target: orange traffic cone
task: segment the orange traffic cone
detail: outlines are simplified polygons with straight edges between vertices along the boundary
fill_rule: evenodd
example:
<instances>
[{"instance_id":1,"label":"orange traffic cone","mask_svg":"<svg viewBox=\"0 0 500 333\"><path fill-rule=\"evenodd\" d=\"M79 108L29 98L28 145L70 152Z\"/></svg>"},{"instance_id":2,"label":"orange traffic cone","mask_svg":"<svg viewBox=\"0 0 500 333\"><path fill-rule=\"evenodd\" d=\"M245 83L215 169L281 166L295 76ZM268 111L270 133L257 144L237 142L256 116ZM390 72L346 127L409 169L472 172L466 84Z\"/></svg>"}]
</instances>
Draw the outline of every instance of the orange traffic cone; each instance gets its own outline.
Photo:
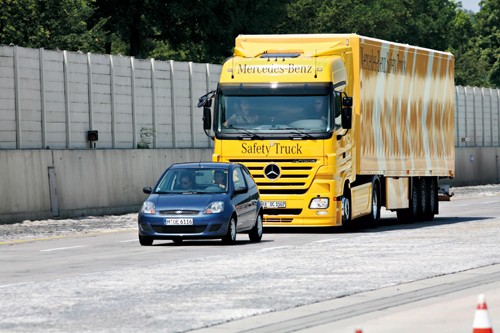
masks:
<instances>
[{"instance_id":1,"label":"orange traffic cone","mask_svg":"<svg viewBox=\"0 0 500 333\"><path fill-rule=\"evenodd\" d=\"M473 333L493 333L493 330L490 321L485 300L484 294L480 294L478 298L478 303L474 318L473 327Z\"/></svg>"}]
</instances>

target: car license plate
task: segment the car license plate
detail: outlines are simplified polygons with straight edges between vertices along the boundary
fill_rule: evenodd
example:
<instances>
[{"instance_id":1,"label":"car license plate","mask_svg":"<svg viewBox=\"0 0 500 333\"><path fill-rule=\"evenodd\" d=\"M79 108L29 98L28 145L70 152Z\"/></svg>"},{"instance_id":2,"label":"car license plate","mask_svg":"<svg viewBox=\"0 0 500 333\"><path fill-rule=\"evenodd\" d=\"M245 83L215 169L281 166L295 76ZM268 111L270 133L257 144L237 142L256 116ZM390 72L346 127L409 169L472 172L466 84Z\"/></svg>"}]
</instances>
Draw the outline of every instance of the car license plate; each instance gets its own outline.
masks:
<instances>
[{"instance_id":1,"label":"car license plate","mask_svg":"<svg viewBox=\"0 0 500 333\"><path fill-rule=\"evenodd\" d=\"M264 208L286 208L286 202L284 201L262 201L262 204Z\"/></svg>"},{"instance_id":2,"label":"car license plate","mask_svg":"<svg viewBox=\"0 0 500 333\"><path fill-rule=\"evenodd\" d=\"M193 220L192 218L176 219L171 219L167 218L165 222L166 225L193 225Z\"/></svg>"}]
</instances>

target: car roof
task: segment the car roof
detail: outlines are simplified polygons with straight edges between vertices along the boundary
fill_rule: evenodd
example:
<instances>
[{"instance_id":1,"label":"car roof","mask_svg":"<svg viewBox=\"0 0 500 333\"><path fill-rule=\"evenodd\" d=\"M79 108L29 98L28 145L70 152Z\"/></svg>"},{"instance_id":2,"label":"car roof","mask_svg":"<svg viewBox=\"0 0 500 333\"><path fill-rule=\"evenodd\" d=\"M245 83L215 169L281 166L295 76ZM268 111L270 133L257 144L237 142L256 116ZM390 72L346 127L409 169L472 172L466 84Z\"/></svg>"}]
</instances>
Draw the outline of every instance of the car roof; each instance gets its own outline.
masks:
<instances>
[{"instance_id":1,"label":"car roof","mask_svg":"<svg viewBox=\"0 0 500 333\"><path fill-rule=\"evenodd\" d=\"M182 168L194 168L198 169L198 168L219 169L227 169L232 165L237 165L236 163L220 162L185 162L181 163L178 163L172 164L170 168L175 168L173 169Z\"/></svg>"}]
</instances>

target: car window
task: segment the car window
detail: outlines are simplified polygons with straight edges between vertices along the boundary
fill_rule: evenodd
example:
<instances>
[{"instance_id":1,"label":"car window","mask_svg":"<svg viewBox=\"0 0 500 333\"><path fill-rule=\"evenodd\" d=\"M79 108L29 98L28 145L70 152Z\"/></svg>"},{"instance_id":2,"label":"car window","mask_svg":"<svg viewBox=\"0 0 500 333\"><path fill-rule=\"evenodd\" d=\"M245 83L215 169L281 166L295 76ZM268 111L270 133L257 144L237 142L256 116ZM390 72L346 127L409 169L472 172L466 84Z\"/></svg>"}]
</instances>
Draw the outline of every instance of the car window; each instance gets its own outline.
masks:
<instances>
[{"instance_id":1,"label":"car window","mask_svg":"<svg viewBox=\"0 0 500 333\"><path fill-rule=\"evenodd\" d=\"M244 176L245 177L249 188L252 188L256 186L256 185L249 171L246 167L242 166L242 168Z\"/></svg>"},{"instance_id":2,"label":"car window","mask_svg":"<svg viewBox=\"0 0 500 333\"><path fill-rule=\"evenodd\" d=\"M160 180L154 191L156 193L174 193L185 192L208 193L221 193L227 191L227 170L220 169L204 168L197 169L189 168L184 169L180 168L175 168L167 171ZM222 180L217 183L215 181L215 174L221 172L223 175Z\"/></svg>"},{"instance_id":3,"label":"car window","mask_svg":"<svg viewBox=\"0 0 500 333\"><path fill-rule=\"evenodd\" d=\"M241 168L238 167L233 170L233 178L234 186L235 190L239 190L243 189L247 187L246 185L245 178L242 172Z\"/></svg>"}]
</instances>

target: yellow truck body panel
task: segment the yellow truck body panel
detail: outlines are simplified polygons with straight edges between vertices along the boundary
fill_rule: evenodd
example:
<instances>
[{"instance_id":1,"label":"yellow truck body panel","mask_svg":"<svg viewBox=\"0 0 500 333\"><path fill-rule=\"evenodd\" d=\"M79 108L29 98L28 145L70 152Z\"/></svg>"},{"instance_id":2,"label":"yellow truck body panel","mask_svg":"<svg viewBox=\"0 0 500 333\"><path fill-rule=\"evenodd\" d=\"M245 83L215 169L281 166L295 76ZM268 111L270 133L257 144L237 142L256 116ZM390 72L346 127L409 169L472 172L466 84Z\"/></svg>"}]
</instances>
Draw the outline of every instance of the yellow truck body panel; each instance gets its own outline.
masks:
<instances>
[{"instance_id":1,"label":"yellow truck body panel","mask_svg":"<svg viewBox=\"0 0 500 333\"><path fill-rule=\"evenodd\" d=\"M343 129L334 124L333 118L327 130L333 135L309 137L266 136L264 132L255 137L225 137L221 118L214 126L215 138L213 161L240 161L249 167L259 187L267 212L264 219L265 225L299 225L320 226L341 224L341 200L346 188L352 187L350 218L366 215L373 201L372 182L360 184L360 180L375 175L383 191L379 199L392 209L409 208L411 199L410 184L417 177L454 177L454 61L453 54L351 34L317 34L313 35L241 35L236 38L234 56L224 63L221 74L219 104L223 97L222 88L230 86L244 94L246 87L266 86L271 96L274 88L303 84L305 88L320 83L329 84L340 94L352 97L352 129ZM270 123L285 118L292 120L300 113L299 103L281 104L268 109L264 102L254 108ZM330 198L329 206L325 209L311 209L310 204L315 197ZM280 176L276 179L267 178L266 166L277 165ZM225 106L221 104L218 112L223 112ZM431 191L435 191L432 179ZM407 179L401 183L400 177Z\"/></svg>"}]
</instances>

